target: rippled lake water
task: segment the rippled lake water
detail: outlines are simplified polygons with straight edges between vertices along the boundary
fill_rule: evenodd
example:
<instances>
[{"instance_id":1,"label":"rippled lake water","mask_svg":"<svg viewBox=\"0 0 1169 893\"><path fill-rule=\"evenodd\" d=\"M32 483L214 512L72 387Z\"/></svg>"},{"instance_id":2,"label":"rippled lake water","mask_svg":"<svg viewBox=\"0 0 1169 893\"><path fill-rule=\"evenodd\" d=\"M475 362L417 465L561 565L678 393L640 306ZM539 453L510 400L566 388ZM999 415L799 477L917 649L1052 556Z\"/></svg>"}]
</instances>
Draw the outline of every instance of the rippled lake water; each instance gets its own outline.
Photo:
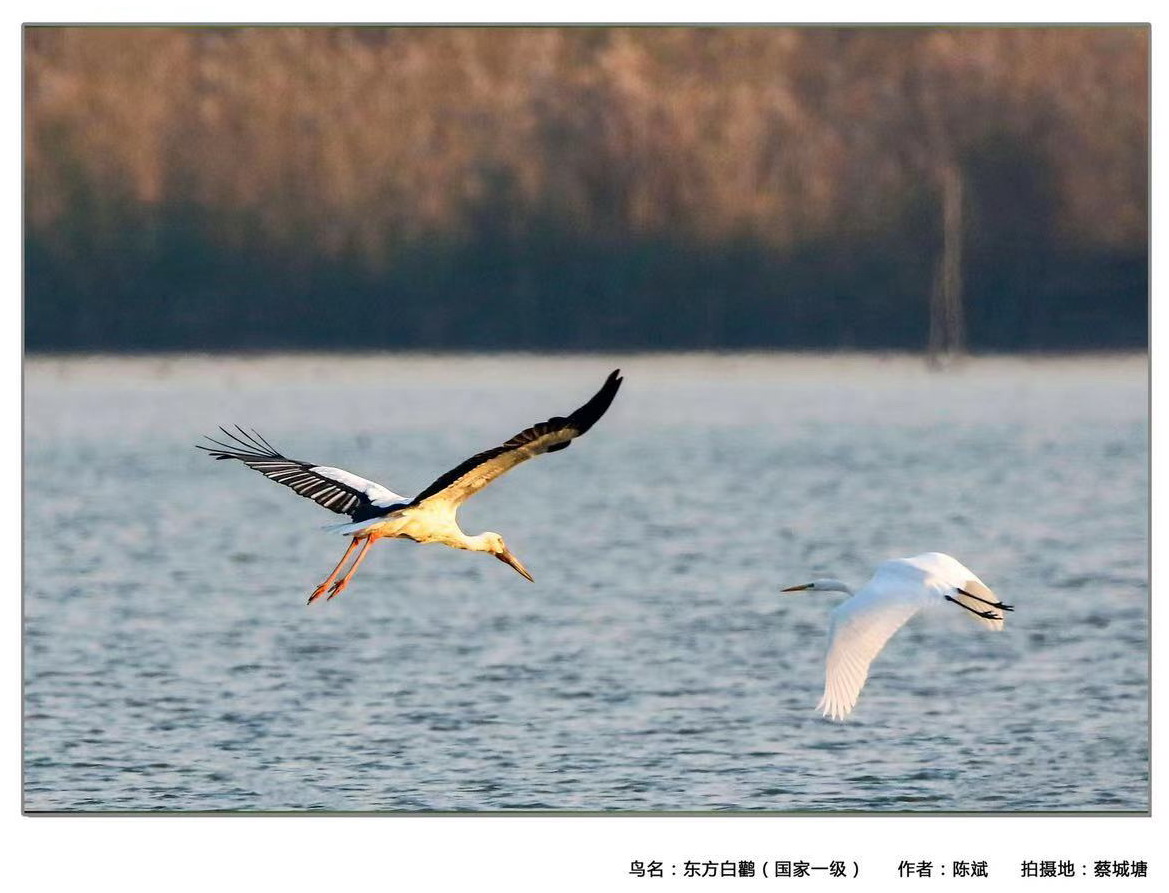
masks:
<instances>
[{"instance_id":1,"label":"rippled lake water","mask_svg":"<svg viewBox=\"0 0 1169 893\"><path fill-rule=\"evenodd\" d=\"M30 359L25 368L24 783L26 810L1147 810L1148 806L1148 358L975 359L939 375L912 358L717 356L556 358L506 357ZM403 542L380 541L341 598L306 608L306 595L337 561L347 541L319 527L339 518L235 463L213 463L191 445L220 423L253 425L290 456L346 468L411 494L447 468L538 420L576 408L618 364L627 380L610 413L572 449L525 464L464 505L459 518L467 532L498 531L534 574L535 585L486 556ZM880 560L932 550L954 553L1018 610L996 635L943 608L912 620L877 658L853 716L839 724L818 716L828 615L839 595L778 596L780 587L831 574L860 585Z\"/></svg>"}]
</instances>

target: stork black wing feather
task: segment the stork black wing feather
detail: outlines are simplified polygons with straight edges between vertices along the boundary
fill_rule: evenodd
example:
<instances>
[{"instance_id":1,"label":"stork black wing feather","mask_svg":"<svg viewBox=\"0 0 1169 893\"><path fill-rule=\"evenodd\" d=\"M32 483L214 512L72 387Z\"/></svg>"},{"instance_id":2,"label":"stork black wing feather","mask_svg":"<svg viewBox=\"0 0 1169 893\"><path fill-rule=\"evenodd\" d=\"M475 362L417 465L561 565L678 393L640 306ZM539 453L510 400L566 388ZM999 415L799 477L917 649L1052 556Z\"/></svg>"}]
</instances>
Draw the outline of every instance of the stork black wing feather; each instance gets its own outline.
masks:
<instances>
[{"instance_id":1,"label":"stork black wing feather","mask_svg":"<svg viewBox=\"0 0 1169 893\"><path fill-rule=\"evenodd\" d=\"M578 437L588 431L609 408L623 380L619 370L614 370L596 394L567 417L555 416L544 422L538 423L518 433L502 445L482 452L466 460L439 477L416 497L411 504L415 505L453 485L473 470L505 454L523 447L545 436L559 432L571 432L566 440L548 446L539 452L553 452L568 448L573 438ZM510 465L500 469L478 485L483 486L496 475L505 472Z\"/></svg>"},{"instance_id":2,"label":"stork black wing feather","mask_svg":"<svg viewBox=\"0 0 1169 893\"><path fill-rule=\"evenodd\" d=\"M405 505L405 500L376 483L340 470L288 458L278 451L256 431L249 433L237 426L238 435L219 427L230 443L206 437L213 446L196 445L217 460L235 459L274 481L334 512L350 516L355 522L385 514L398 504ZM329 473L344 475L345 481Z\"/></svg>"}]
</instances>

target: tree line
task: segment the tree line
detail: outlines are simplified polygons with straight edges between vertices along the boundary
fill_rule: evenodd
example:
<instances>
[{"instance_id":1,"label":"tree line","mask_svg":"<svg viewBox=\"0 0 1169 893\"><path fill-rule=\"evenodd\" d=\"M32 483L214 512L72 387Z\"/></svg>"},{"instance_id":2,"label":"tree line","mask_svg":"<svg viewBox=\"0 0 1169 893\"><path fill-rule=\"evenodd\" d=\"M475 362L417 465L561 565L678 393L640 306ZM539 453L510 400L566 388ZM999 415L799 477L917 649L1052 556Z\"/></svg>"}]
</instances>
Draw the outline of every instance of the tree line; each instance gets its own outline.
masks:
<instances>
[{"instance_id":1,"label":"tree line","mask_svg":"<svg viewBox=\"0 0 1169 893\"><path fill-rule=\"evenodd\" d=\"M926 348L939 287L960 287L962 330L971 349L1016 350L1138 347L1147 344L1148 29L1141 27L850 28L30 27L25 29L25 344L32 350L304 348L423 349Z\"/></svg>"}]
</instances>

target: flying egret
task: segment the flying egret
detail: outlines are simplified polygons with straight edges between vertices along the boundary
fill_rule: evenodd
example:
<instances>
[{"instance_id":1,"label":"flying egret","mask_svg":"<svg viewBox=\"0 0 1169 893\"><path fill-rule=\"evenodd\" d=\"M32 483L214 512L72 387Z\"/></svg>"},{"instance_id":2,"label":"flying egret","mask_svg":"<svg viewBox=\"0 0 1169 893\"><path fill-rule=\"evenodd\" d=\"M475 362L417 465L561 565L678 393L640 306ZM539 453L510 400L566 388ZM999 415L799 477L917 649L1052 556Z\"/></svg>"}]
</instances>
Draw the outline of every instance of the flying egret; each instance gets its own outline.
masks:
<instances>
[{"instance_id":1,"label":"flying egret","mask_svg":"<svg viewBox=\"0 0 1169 893\"><path fill-rule=\"evenodd\" d=\"M214 446L197 445L218 460L235 459L336 513L348 515L352 521L328 527L353 539L336 567L308 598L310 604L327 592L330 600L344 590L372 544L380 538L405 538L421 543L440 543L451 547L491 554L531 581L532 575L506 545L501 535L490 531L470 537L460 529L455 518L458 508L466 499L521 462L541 454L566 449L573 439L587 432L608 409L623 380L615 369L591 400L566 417L554 417L523 430L502 445L477 454L441 476L411 500L379 484L342 469L287 458L254 430L250 434L237 426L238 435L219 428L233 444L207 438ZM343 565L360 542L361 547L347 571L339 577Z\"/></svg>"},{"instance_id":2,"label":"flying egret","mask_svg":"<svg viewBox=\"0 0 1169 893\"><path fill-rule=\"evenodd\" d=\"M870 664L893 634L921 609L930 605L952 603L990 630L1002 630L1004 613L1014 608L1002 603L975 574L951 556L936 551L907 558L888 560L878 566L872 578L855 595L847 585L837 579L818 579L806 584L785 588L782 592L813 591L838 591L852 595L832 612L827 658L825 690L817 709L834 719L842 719L852 710L865 683Z\"/></svg>"}]
</instances>

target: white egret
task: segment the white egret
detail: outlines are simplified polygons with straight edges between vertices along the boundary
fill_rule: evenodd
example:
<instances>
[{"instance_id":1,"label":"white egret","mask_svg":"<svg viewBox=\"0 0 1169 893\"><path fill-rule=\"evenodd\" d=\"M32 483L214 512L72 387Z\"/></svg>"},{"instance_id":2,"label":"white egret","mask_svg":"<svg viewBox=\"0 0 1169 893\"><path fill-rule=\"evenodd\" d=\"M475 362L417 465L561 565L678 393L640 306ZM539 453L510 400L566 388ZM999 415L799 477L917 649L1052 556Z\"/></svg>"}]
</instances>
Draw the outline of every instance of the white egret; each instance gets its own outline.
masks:
<instances>
[{"instance_id":1,"label":"white egret","mask_svg":"<svg viewBox=\"0 0 1169 893\"><path fill-rule=\"evenodd\" d=\"M825 689L817 709L834 719L843 719L853 708L866 681L870 664L893 634L921 609L930 605L953 603L988 629L1002 630L1004 613L1013 610L1013 606L1003 604L975 574L951 556L936 551L911 557L886 561L878 566L872 578L855 594L847 585L837 579L818 579L806 584L785 588L783 592L812 591L838 591L852 595L832 612L827 656Z\"/></svg>"},{"instance_id":2,"label":"white egret","mask_svg":"<svg viewBox=\"0 0 1169 893\"><path fill-rule=\"evenodd\" d=\"M623 381L617 369L613 371L598 392L585 404L566 417L554 417L523 430L502 445L476 455L444 474L413 498L401 496L379 484L342 469L290 459L278 452L257 431L247 432L237 426L238 436L220 427L232 444L207 438L214 446L198 445L217 460L235 459L336 513L349 515L351 522L329 526L331 530L352 537L350 545L330 575L310 595L309 604L327 592L330 600L345 588L370 547L379 538L405 538L421 543L439 543L456 548L492 554L529 580L534 579L497 532L469 536L460 529L455 518L458 508L466 499L521 462L541 454L566 449L573 439L582 435L607 411ZM338 578L341 568L360 542L362 547L346 572Z\"/></svg>"}]
</instances>

